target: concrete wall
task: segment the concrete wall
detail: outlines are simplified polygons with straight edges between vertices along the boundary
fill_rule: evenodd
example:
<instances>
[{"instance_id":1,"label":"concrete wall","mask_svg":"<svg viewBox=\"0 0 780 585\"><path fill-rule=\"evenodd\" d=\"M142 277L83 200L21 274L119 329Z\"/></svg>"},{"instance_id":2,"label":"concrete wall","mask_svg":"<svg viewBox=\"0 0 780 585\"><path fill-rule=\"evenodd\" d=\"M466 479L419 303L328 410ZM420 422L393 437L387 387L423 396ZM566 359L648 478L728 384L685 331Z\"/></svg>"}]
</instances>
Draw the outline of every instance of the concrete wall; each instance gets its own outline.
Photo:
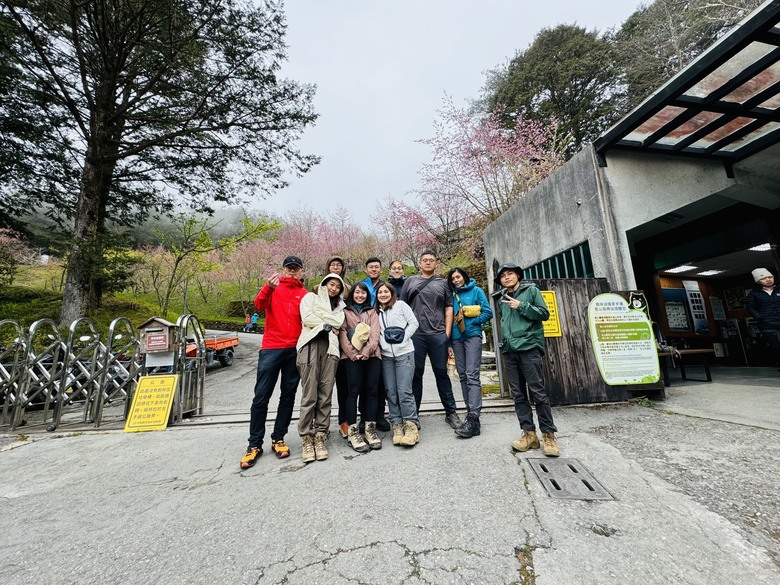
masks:
<instances>
[{"instance_id":1,"label":"concrete wall","mask_svg":"<svg viewBox=\"0 0 780 585\"><path fill-rule=\"evenodd\" d=\"M490 225L484 232L485 256L491 282L493 277L492 266L494 259L499 263L512 262L527 267L588 240L596 277L606 277L613 288L624 287L625 278L620 275L627 269L630 274L630 264L624 267L625 259L616 249L614 226L601 177L592 150L588 148L580 152Z\"/></svg>"},{"instance_id":2,"label":"concrete wall","mask_svg":"<svg viewBox=\"0 0 780 585\"><path fill-rule=\"evenodd\" d=\"M639 155L635 153L616 151L607 155L607 167L600 169L608 187L618 229L624 233L631 229L653 220L658 217L725 190L735 185L735 180L727 177L723 164L716 161L678 157L663 157L655 155Z\"/></svg>"},{"instance_id":3,"label":"concrete wall","mask_svg":"<svg viewBox=\"0 0 780 585\"><path fill-rule=\"evenodd\" d=\"M493 260L503 263L512 261L527 267L587 241L590 247L595 276L606 278L614 290L628 290L636 287L627 232L666 214L709 198L723 207L723 199L710 197L719 194L726 195L737 187L736 180L728 178L722 164L718 162L680 157L675 158L616 151L607 157L607 168L598 167L593 148L585 148L489 226L484 233L485 257L491 281Z\"/></svg>"}]
</instances>

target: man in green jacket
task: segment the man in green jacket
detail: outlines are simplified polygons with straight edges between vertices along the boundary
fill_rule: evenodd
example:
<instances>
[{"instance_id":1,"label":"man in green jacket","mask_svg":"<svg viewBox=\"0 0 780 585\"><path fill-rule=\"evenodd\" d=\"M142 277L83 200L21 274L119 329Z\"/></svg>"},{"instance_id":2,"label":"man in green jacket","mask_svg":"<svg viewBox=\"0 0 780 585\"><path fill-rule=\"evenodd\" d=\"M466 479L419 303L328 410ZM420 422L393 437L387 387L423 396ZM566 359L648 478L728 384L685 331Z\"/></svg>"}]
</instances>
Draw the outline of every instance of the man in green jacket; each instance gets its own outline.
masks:
<instances>
[{"instance_id":1,"label":"man in green jacket","mask_svg":"<svg viewBox=\"0 0 780 585\"><path fill-rule=\"evenodd\" d=\"M505 289L499 304L500 327L502 340L501 350L504 357L504 368L514 401L516 414L523 434L519 439L512 442L512 448L522 452L541 447L533 419L533 415L528 393L534 402L542 435L543 451L546 456L557 457L559 452L555 436L556 428L554 424L549 398L544 384L543 369L543 360L545 341L542 322L549 318L549 311L537 287L532 284L521 284L522 270L517 264L507 263L500 267L496 276L496 283Z\"/></svg>"}]
</instances>

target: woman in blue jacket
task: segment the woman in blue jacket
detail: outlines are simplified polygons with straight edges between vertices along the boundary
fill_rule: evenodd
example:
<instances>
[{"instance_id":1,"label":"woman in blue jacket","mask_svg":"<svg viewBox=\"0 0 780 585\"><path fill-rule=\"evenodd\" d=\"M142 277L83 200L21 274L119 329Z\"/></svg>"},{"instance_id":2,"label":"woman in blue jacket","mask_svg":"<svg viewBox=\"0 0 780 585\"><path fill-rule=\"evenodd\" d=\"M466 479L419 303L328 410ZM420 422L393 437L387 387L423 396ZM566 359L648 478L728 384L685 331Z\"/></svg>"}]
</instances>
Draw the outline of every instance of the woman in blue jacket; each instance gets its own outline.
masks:
<instances>
[{"instance_id":1,"label":"woman in blue jacket","mask_svg":"<svg viewBox=\"0 0 780 585\"><path fill-rule=\"evenodd\" d=\"M454 431L457 435L466 439L480 434L480 415L482 404L482 392L480 378L480 370L482 351L482 326L491 320L493 314L485 293L462 268L454 268L447 274L447 280L453 291L453 313L456 317L451 336L451 345L468 414L463 425Z\"/></svg>"}]
</instances>

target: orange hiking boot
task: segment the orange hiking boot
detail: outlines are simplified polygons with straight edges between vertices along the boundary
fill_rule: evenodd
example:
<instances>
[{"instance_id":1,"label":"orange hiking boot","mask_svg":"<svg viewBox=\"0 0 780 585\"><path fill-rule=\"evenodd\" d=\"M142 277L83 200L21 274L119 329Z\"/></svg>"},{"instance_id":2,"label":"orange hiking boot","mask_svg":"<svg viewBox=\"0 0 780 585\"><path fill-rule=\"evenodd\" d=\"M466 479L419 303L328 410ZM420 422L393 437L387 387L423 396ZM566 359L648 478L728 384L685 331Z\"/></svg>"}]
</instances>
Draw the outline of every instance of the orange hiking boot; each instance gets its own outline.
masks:
<instances>
[{"instance_id":1,"label":"orange hiking boot","mask_svg":"<svg viewBox=\"0 0 780 585\"><path fill-rule=\"evenodd\" d=\"M280 440L272 441L272 448L278 459L289 457L290 453L289 448L285 443L283 439L278 439Z\"/></svg>"}]
</instances>

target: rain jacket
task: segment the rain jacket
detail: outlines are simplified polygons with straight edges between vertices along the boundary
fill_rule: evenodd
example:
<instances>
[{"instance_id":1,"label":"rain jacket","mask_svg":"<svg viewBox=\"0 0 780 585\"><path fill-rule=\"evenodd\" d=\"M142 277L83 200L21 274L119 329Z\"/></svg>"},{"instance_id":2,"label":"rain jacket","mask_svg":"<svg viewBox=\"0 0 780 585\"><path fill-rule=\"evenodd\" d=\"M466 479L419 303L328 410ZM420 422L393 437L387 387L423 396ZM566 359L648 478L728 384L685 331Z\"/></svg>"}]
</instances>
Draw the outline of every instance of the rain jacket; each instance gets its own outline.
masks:
<instances>
[{"instance_id":1,"label":"rain jacket","mask_svg":"<svg viewBox=\"0 0 780 585\"><path fill-rule=\"evenodd\" d=\"M324 284L329 279L336 278L343 284L341 277L331 272L323 278L316 293L311 292L306 294L300 301L300 315L302 323L302 329L296 345L298 351L324 331L324 325L330 325L332 329L327 333L329 342L328 349L328 354L339 358L340 352L337 329L341 327L344 321L344 313L345 303L339 296L339 303L336 308L332 309L327 289Z\"/></svg>"},{"instance_id":2,"label":"rain jacket","mask_svg":"<svg viewBox=\"0 0 780 585\"><path fill-rule=\"evenodd\" d=\"M486 296L483 290L477 286L475 281L472 277L468 283L461 287L454 288L453 299L453 312L457 313L463 305L479 305L481 309L480 315L473 318L464 318L465 329L461 334L457 326L453 323L451 338L455 339L475 337L481 337L482 333L482 326L492 319L493 313Z\"/></svg>"},{"instance_id":3,"label":"rain jacket","mask_svg":"<svg viewBox=\"0 0 780 585\"><path fill-rule=\"evenodd\" d=\"M522 284L512 293L506 293L519 300L520 304L517 309L511 309L509 305L499 301L500 328L502 339L501 351L505 353L523 351L528 351L535 348L545 351L545 342L542 322L549 318L549 312L540 292L534 284Z\"/></svg>"},{"instance_id":4,"label":"rain jacket","mask_svg":"<svg viewBox=\"0 0 780 585\"><path fill-rule=\"evenodd\" d=\"M261 349L289 349L295 347L301 332L300 301L307 293L301 280L291 277L280 277L278 286L272 289L267 283L260 291L254 301L255 308L259 311L265 311L266 316L265 331L262 340Z\"/></svg>"}]
</instances>

